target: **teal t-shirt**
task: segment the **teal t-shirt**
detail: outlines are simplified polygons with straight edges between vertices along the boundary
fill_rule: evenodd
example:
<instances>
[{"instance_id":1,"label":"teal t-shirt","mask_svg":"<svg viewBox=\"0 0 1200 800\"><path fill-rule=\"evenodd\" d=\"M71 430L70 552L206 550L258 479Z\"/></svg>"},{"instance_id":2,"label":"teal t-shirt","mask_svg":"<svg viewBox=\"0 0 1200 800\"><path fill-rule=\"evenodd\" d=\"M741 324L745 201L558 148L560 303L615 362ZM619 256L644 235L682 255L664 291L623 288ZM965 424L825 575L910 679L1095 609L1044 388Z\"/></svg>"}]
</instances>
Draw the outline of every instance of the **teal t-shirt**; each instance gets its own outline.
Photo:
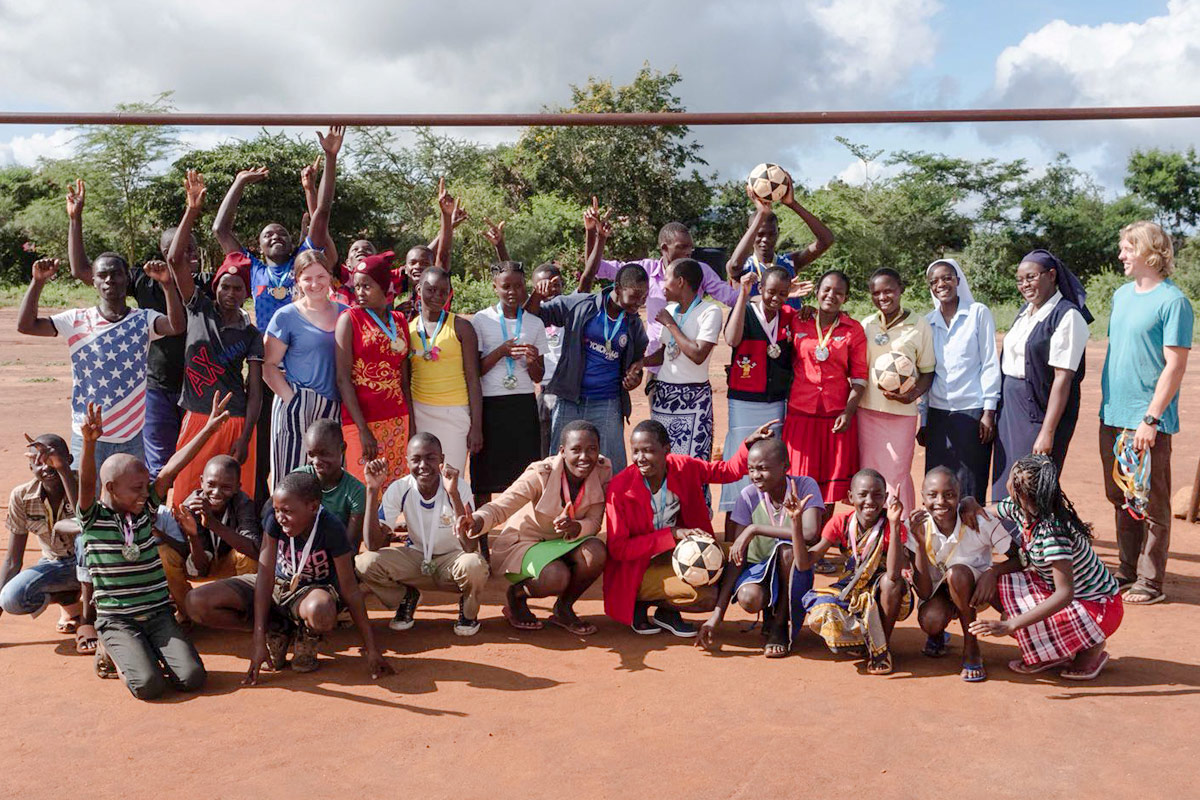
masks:
<instances>
[{"instance_id":1,"label":"teal t-shirt","mask_svg":"<svg viewBox=\"0 0 1200 800\"><path fill-rule=\"evenodd\" d=\"M1108 346L1102 374L1102 401L1100 412L1102 422L1108 426L1133 430L1140 424L1154 395L1156 384L1165 366L1163 347L1192 347L1194 312L1188 299L1172 281L1165 280L1148 292L1137 293L1133 282L1127 283L1114 292L1108 331ZM1175 434L1179 431L1178 393L1164 411L1159 429L1163 434Z\"/></svg>"},{"instance_id":2,"label":"teal t-shirt","mask_svg":"<svg viewBox=\"0 0 1200 800\"><path fill-rule=\"evenodd\" d=\"M343 475L338 484L331 488L322 490L322 499L321 504L325 511L334 515L345 526L349 525L350 516L354 514L363 514L365 510L365 488L364 484L344 469ZM315 469L309 465L304 465L298 471L316 475Z\"/></svg>"}]
</instances>

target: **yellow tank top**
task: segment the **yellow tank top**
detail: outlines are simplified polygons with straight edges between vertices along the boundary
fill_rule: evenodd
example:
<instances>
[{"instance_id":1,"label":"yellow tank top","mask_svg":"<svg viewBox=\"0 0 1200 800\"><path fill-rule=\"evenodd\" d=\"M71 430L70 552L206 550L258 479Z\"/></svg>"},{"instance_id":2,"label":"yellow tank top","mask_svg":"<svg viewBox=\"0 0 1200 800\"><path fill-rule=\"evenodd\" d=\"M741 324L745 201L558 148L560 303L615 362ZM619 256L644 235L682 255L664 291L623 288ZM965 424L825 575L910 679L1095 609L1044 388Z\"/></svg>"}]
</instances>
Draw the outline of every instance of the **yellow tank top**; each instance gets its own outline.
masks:
<instances>
[{"instance_id":1,"label":"yellow tank top","mask_svg":"<svg viewBox=\"0 0 1200 800\"><path fill-rule=\"evenodd\" d=\"M455 314L447 313L445 323L430 344L430 350L436 352L437 359L426 359L426 349L421 337L423 322L419 316L415 317L410 324L411 388L414 401L437 406L465 406L469 403L466 384L461 343L455 332Z\"/></svg>"}]
</instances>

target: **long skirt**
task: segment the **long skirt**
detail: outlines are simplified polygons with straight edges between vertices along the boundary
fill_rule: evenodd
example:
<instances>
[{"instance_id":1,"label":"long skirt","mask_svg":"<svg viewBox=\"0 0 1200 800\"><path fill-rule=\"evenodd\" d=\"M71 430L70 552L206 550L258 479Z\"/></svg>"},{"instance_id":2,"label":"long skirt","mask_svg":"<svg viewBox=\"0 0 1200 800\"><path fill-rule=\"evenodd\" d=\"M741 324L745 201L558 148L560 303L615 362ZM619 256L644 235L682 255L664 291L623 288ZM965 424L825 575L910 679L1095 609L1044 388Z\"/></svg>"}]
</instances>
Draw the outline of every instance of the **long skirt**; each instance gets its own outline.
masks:
<instances>
[{"instance_id":1,"label":"long skirt","mask_svg":"<svg viewBox=\"0 0 1200 800\"><path fill-rule=\"evenodd\" d=\"M483 431L483 448L471 456L471 487L477 493L496 493L505 491L522 473L529 464L541 458L541 431L535 394L484 396L482 403Z\"/></svg>"},{"instance_id":2,"label":"long skirt","mask_svg":"<svg viewBox=\"0 0 1200 800\"><path fill-rule=\"evenodd\" d=\"M1019 459L1031 453L1042 424L1031 420L1042 417L1029 395L1025 380L1004 375L1002 385L1002 399L998 412L996 441L993 453L993 468L992 501L997 502L1008 497L1007 482L1012 465ZM1078 402L1072 403L1070 399L1055 432L1051 455L1054 462L1061 474L1078 415Z\"/></svg>"},{"instance_id":3,"label":"long skirt","mask_svg":"<svg viewBox=\"0 0 1200 800\"><path fill-rule=\"evenodd\" d=\"M666 427L671 443L671 452L691 456L705 460L711 460L713 437L713 414L712 391L709 383L672 384L659 381L654 386L652 401L650 405L651 417Z\"/></svg>"},{"instance_id":4,"label":"long skirt","mask_svg":"<svg viewBox=\"0 0 1200 800\"><path fill-rule=\"evenodd\" d=\"M438 438L442 446L445 462L465 473L467 468L467 438L471 422L469 406L444 406L432 405L413 400L412 411L417 432L431 433Z\"/></svg>"},{"instance_id":5,"label":"long skirt","mask_svg":"<svg viewBox=\"0 0 1200 800\"><path fill-rule=\"evenodd\" d=\"M730 458L740 447L747 437L762 425L775 420L783 420L786 413L786 400L771 402L759 402L734 399L730 398L728 402L728 431L725 439L723 454L726 459ZM749 483L748 477L743 477L738 482L722 485L718 511L731 512L741 492ZM782 432L782 422L775 429L777 437Z\"/></svg>"},{"instance_id":6,"label":"long skirt","mask_svg":"<svg viewBox=\"0 0 1200 800\"><path fill-rule=\"evenodd\" d=\"M858 429L857 414L852 418L847 429L840 433L832 432L835 417L821 417L789 412L784 422L783 440L788 449L790 461L789 475L806 475L814 479L821 488L823 499L828 507L847 498L851 478L858 469Z\"/></svg>"},{"instance_id":7,"label":"long skirt","mask_svg":"<svg viewBox=\"0 0 1200 800\"><path fill-rule=\"evenodd\" d=\"M927 412L925 431L925 473L939 466L946 467L955 473L960 483L962 496L972 496L982 504L986 502L992 456L992 443L982 444L979 439L979 423L983 414L983 408L954 412L930 408Z\"/></svg>"},{"instance_id":8,"label":"long skirt","mask_svg":"<svg viewBox=\"0 0 1200 800\"><path fill-rule=\"evenodd\" d=\"M341 411L340 402L328 398L308 388L296 388L293 398L285 404L277 395L273 401L271 426L272 440L271 467L272 481L277 484L282 477L297 469L305 463L307 453L303 440L305 432L317 419L331 419L340 422Z\"/></svg>"},{"instance_id":9,"label":"long skirt","mask_svg":"<svg viewBox=\"0 0 1200 800\"><path fill-rule=\"evenodd\" d=\"M837 653L852 648L866 646L869 656L875 657L889 651L888 640L884 634L882 614L878 595L880 582L885 572L880 568L861 592L850 597L842 597L842 592L852 579L852 575L843 578L829 587L812 589L803 596L803 602L809 627L825 641L831 652ZM910 615L914 606L914 594L909 584L902 598L897 621L903 621Z\"/></svg>"},{"instance_id":10,"label":"long skirt","mask_svg":"<svg viewBox=\"0 0 1200 800\"><path fill-rule=\"evenodd\" d=\"M1015 632L1015 637L1019 643L1023 662L1029 666L1066 660L1078 653L1106 641L1118 628L1123 617L1123 600L1118 594L1101 601L1074 600L1067 606L1049 617ZM1029 570L1001 575L998 587L999 600L1006 616L1012 618L1028 611L1049 598L1054 592L1036 573Z\"/></svg>"},{"instance_id":11,"label":"long skirt","mask_svg":"<svg viewBox=\"0 0 1200 800\"><path fill-rule=\"evenodd\" d=\"M919 416L895 414L860 408L855 416L858 421L858 448L860 468L873 468L882 474L887 484L888 491L897 495L903 505L905 519L913 511L915 500L915 490L912 478L912 465L916 444L915 437L919 424Z\"/></svg>"},{"instance_id":12,"label":"long skirt","mask_svg":"<svg viewBox=\"0 0 1200 800\"><path fill-rule=\"evenodd\" d=\"M194 459L179 472L172 486L172 502L178 505L193 491L199 488L204 469L208 461L215 456L229 454L234 444L243 433L247 420L243 417L229 417L208 440ZM257 464L257 430L249 439L247 460L241 465L240 478L240 489L251 498L255 497ZM209 415L188 411L184 416L176 449L180 450L197 436L209 419Z\"/></svg>"},{"instance_id":13,"label":"long skirt","mask_svg":"<svg viewBox=\"0 0 1200 800\"><path fill-rule=\"evenodd\" d=\"M378 445L377 457L386 459L388 466L387 484L408 474L407 454L409 417L405 415L367 423L367 428L374 436ZM357 425L351 422L343 424L343 436L346 444L345 459L345 469L360 481L364 481L365 463L362 453L362 446Z\"/></svg>"}]
</instances>

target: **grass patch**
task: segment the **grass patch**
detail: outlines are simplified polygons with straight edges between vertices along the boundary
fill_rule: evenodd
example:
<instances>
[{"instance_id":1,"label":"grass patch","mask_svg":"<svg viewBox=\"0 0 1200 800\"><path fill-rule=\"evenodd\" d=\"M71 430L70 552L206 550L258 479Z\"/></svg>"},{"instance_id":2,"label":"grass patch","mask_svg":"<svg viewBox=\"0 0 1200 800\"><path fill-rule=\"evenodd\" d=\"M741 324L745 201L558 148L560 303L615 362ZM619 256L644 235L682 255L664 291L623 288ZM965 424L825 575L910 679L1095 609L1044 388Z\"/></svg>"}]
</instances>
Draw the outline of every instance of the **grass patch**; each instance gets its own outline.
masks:
<instances>
[{"instance_id":1,"label":"grass patch","mask_svg":"<svg viewBox=\"0 0 1200 800\"><path fill-rule=\"evenodd\" d=\"M21 382L28 383L42 383L57 382L57 378L49 376L41 376L37 377L25 378Z\"/></svg>"},{"instance_id":2,"label":"grass patch","mask_svg":"<svg viewBox=\"0 0 1200 800\"><path fill-rule=\"evenodd\" d=\"M96 294L93 287L70 278L64 279L60 277L46 284L40 298L40 307L45 308L62 308L83 307L94 305L96 301ZM20 306L19 305L28 287L26 283L0 286L0 308Z\"/></svg>"}]
</instances>

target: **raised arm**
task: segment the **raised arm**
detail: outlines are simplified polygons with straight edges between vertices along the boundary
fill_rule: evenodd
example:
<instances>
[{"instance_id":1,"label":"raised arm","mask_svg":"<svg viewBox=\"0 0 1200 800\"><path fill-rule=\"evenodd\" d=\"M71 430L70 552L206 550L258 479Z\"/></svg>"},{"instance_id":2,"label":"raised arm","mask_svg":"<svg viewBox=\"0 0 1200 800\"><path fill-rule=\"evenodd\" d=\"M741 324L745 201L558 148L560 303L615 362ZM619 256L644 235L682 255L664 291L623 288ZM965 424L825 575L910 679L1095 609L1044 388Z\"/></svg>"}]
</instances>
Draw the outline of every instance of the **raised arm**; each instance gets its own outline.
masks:
<instances>
[{"instance_id":1,"label":"raised arm","mask_svg":"<svg viewBox=\"0 0 1200 800\"><path fill-rule=\"evenodd\" d=\"M309 238L315 247L324 251L327 264L333 265L337 263L337 252L336 247L329 234L329 221L335 193L337 157L344 139L345 126L332 125L326 135L316 132L324 153L325 166L321 176L316 208L312 213L309 231Z\"/></svg>"},{"instance_id":2,"label":"raised arm","mask_svg":"<svg viewBox=\"0 0 1200 800\"><path fill-rule=\"evenodd\" d=\"M96 502L96 481L95 446L103 431L102 407L98 404L88 402L86 410L86 415L81 427L82 445L78 473L77 512L81 514Z\"/></svg>"},{"instance_id":3,"label":"raised arm","mask_svg":"<svg viewBox=\"0 0 1200 800\"><path fill-rule=\"evenodd\" d=\"M586 293L591 291L603 261L603 255L607 240L611 237L612 230L610 221L611 209L606 209L603 213L599 212L596 198L593 198L593 207L587 210L584 217L585 231L585 255L584 268L580 275L577 291Z\"/></svg>"},{"instance_id":4,"label":"raised arm","mask_svg":"<svg viewBox=\"0 0 1200 800\"><path fill-rule=\"evenodd\" d=\"M455 224L455 217L461 213L465 216L465 211L461 211L455 198L448 193L445 188L445 178L441 177L439 181L437 199L440 214L439 231L434 249L435 264L449 275L451 258L453 231Z\"/></svg>"},{"instance_id":5,"label":"raised arm","mask_svg":"<svg viewBox=\"0 0 1200 800\"><path fill-rule=\"evenodd\" d=\"M733 307L725 325L724 335L728 346L732 349L736 349L743 340L745 318L752 288L757 283L758 277L755 272L747 272L739 279L739 296Z\"/></svg>"},{"instance_id":6,"label":"raised arm","mask_svg":"<svg viewBox=\"0 0 1200 800\"><path fill-rule=\"evenodd\" d=\"M39 259L32 266L30 283L23 298L18 312L17 329L20 334L39 336L56 336L58 331L50 317L39 317L40 296L45 284L57 273L59 266L59 259Z\"/></svg>"},{"instance_id":7,"label":"raised arm","mask_svg":"<svg viewBox=\"0 0 1200 800\"><path fill-rule=\"evenodd\" d=\"M219 207L214 220L212 231L225 254L241 252L243 248L233 230L237 210L245 186L266 180L269 172L265 166L239 171Z\"/></svg>"},{"instance_id":8,"label":"raised arm","mask_svg":"<svg viewBox=\"0 0 1200 800\"><path fill-rule=\"evenodd\" d=\"M77 179L74 185L68 185L66 199L66 208L69 222L68 233L68 257L71 273L76 278L88 284L92 283L92 271L90 262L86 254L83 235L82 215L86 193L83 179Z\"/></svg>"},{"instance_id":9,"label":"raised arm","mask_svg":"<svg viewBox=\"0 0 1200 800\"><path fill-rule=\"evenodd\" d=\"M812 262L827 250L834 242L834 236L827 226L818 218L798 203L794 195L794 184L789 179L786 197L782 199L781 204L789 208L802 219L814 235L815 240L807 246L804 250L793 252L791 256L794 268L798 271L802 267Z\"/></svg>"},{"instance_id":10,"label":"raised arm","mask_svg":"<svg viewBox=\"0 0 1200 800\"><path fill-rule=\"evenodd\" d=\"M194 170L188 170L184 181L185 195L185 211L167 254L167 262L175 278L181 298L185 304L190 302L195 292L195 285L186 254L195 223L202 213L206 196L206 190L202 174Z\"/></svg>"},{"instance_id":11,"label":"raised arm","mask_svg":"<svg viewBox=\"0 0 1200 800\"><path fill-rule=\"evenodd\" d=\"M735 247L727 262L726 271L730 281L740 280L746 258L750 255L757 232L759 228L772 212L772 205L770 201L757 196L747 187L747 194L756 207L756 212L751 218L745 232Z\"/></svg>"},{"instance_id":12,"label":"raised arm","mask_svg":"<svg viewBox=\"0 0 1200 800\"><path fill-rule=\"evenodd\" d=\"M502 262L510 260L505 241L504 230L506 222L502 220L496 224L486 217L483 217L486 227L483 233L484 238L492 244L496 254L497 261Z\"/></svg>"},{"instance_id":13,"label":"raised arm","mask_svg":"<svg viewBox=\"0 0 1200 800\"><path fill-rule=\"evenodd\" d=\"M167 315L156 317L154 321L154 332L159 336L173 336L185 332L187 327L186 315L180 295L176 288L173 274L167 263L160 260L150 260L143 265L143 272L162 287L166 304Z\"/></svg>"},{"instance_id":14,"label":"raised arm","mask_svg":"<svg viewBox=\"0 0 1200 800\"><path fill-rule=\"evenodd\" d=\"M183 447L178 450L161 469L155 478L154 487L158 497L163 498L171 487L179 473L196 458L206 443L230 416L226 408L231 397L228 393L221 395L218 391L214 395L210 416L198 434Z\"/></svg>"},{"instance_id":15,"label":"raised arm","mask_svg":"<svg viewBox=\"0 0 1200 800\"><path fill-rule=\"evenodd\" d=\"M308 222L311 222L311 217L315 214L318 202L318 198L315 177L320 168L321 158L317 157L311 165L305 165L301 171L301 184L305 199L305 205ZM303 223L302 228L307 229L307 223ZM305 234L301 235L302 241Z\"/></svg>"}]
</instances>

